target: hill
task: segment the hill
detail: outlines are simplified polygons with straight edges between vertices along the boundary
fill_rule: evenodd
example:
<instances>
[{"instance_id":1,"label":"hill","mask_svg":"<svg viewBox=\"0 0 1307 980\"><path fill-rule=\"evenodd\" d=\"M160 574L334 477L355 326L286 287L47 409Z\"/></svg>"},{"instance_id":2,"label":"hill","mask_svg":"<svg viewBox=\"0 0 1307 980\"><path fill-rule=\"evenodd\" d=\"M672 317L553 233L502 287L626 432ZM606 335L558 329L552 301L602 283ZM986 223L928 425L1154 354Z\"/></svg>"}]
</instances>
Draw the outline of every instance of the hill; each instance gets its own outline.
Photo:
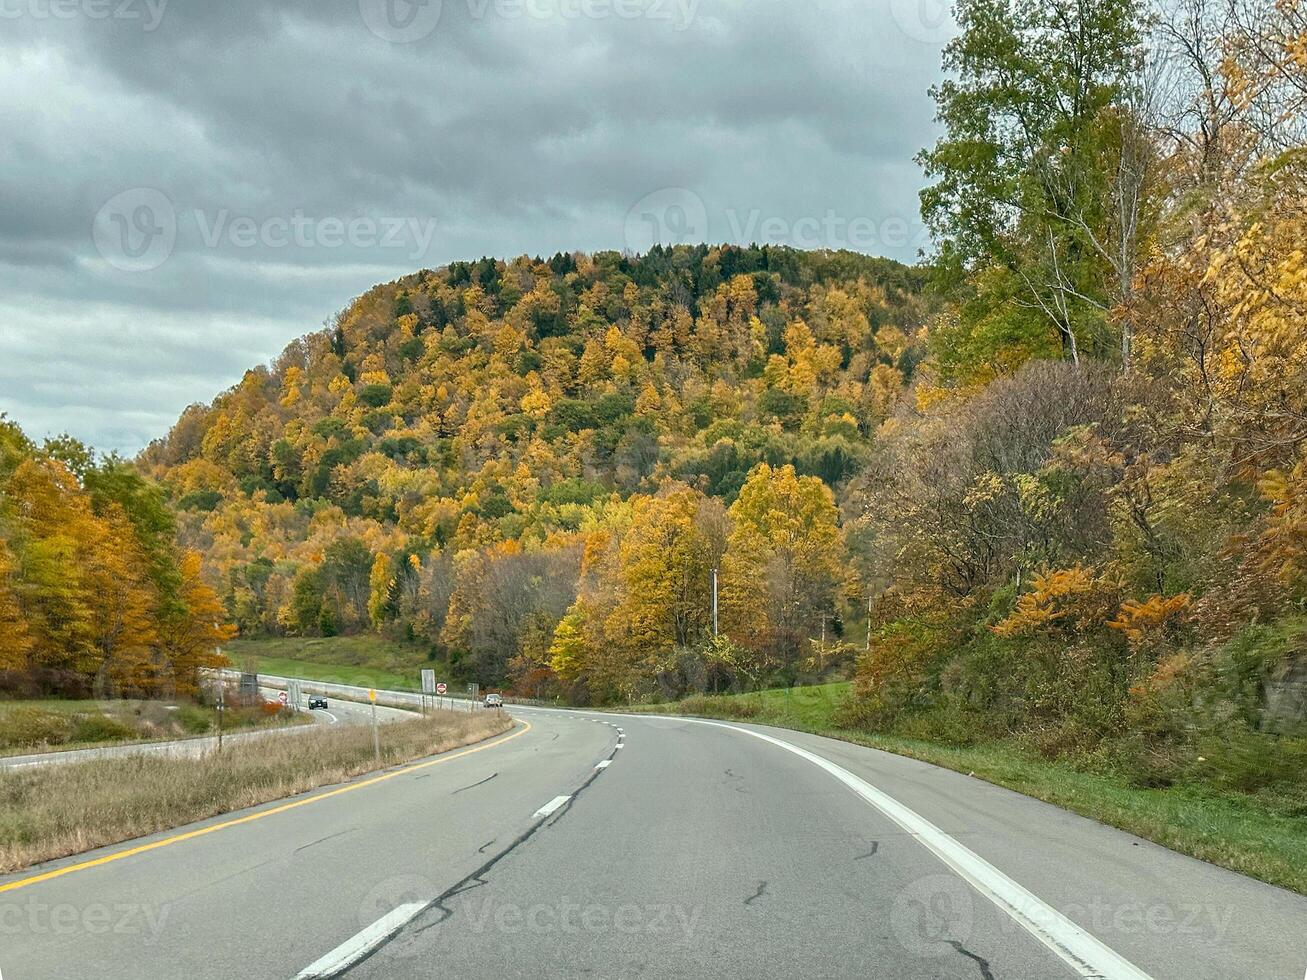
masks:
<instances>
[{"instance_id":1,"label":"hill","mask_svg":"<svg viewBox=\"0 0 1307 980\"><path fill-rule=\"evenodd\" d=\"M667 624L655 612L624 609L618 630L641 629L649 647L572 684L613 693L630 679L626 666L702 644L712 566L735 567L722 583L726 610L742 621L754 616L739 588L773 556L729 551L723 509L736 503L750 473L762 463L789 473L795 493L816 494L820 521L835 530L834 496L866 462L872 432L890 413L920 358L926 271L851 253L804 253L782 248L678 247L635 258L612 253L456 263L374 288L321 331L305 336L208 405L195 405L140 460L176 500L183 542L205 552L241 634L317 635L374 630L429 643L485 684L511 678L538 687L553 672L550 648L558 622L578 602L582 566L598 576L599 539L648 517L661 525L681 515L692 538L716 520L718 541L696 541ZM777 621L751 625L751 641L774 668L792 666L806 643L841 612L842 561L833 553L790 583L790 607Z\"/></svg>"}]
</instances>

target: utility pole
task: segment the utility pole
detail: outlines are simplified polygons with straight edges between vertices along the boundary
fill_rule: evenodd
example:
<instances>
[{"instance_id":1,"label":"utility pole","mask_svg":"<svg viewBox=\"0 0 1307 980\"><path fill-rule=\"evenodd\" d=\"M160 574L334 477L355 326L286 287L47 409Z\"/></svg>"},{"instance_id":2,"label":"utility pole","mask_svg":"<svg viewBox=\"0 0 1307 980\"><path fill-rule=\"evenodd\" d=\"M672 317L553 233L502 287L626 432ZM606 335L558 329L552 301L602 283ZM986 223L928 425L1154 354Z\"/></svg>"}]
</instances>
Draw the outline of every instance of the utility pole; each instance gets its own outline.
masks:
<instances>
[{"instance_id":1,"label":"utility pole","mask_svg":"<svg viewBox=\"0 0 1307 980\"><path fill-rule=\"evenodd\" d=\"M376 709L376 703L377 695L375 690L370 690L369 694L371 705L371 717L375 759L379 764L381 760L381 755L379 743L378 723Z\"/></svg>"},{"instance_id":2,"label":"utility pole","mask_svg":"<svg viewBox=\"0 0 1307 980\"><path fill-rule=\"evenodd\" d=\"M221 754L223 745L223 720L225 705L225 686L221 681L218 689L216 705L218 730L218 753Z\"/></svg>"},{"instance_id":3,"label":"utility pole","mask_svg":"<svg viewBox=\"0 0 1307 980\"><path fill-rule=\"evenodd\" d=\"M719 632L718 601L718 568L712 569L712 616L713 634L714 638L718 638Z\"/></svg>"},{"instance_id":4,"label":"utility pole","mask_svg":"<svg viewBox=\"0 0 1307 980\"><path fill-rule=\"evenodd\" d=\"M873 600L869 594L867 601L867 613L868 617L867 624L866 651L870 653L871 647L872 619L872 612Z\"/></svg>"}]
</instances>

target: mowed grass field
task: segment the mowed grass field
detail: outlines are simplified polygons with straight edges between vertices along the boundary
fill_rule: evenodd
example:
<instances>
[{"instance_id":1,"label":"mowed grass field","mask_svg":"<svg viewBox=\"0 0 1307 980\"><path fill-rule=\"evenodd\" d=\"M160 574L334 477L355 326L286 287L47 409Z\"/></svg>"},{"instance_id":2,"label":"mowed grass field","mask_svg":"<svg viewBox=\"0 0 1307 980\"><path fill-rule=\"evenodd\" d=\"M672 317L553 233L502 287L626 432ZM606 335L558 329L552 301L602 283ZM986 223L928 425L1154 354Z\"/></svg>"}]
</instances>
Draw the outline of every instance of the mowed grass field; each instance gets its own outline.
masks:
<instances>
[{"instance_id":1,"label":"mowed grass field","mask_svg":"<svg viewBox=\"0 0 1307 980\"><path fill-rule=\"evenodd\" d=\"M438 678L450 684L452 690L458 690L445 662L429 660L424 648L413 644L400 643L372 635L313 638L276 637L233 641L223 649L235 668L242 669L251 661L260 673L295 677L356 686L397 690L420 690L422 668L436 669Z\"/></svg>"},{"instance_id":2,"label":"mowed grass field","mask_svg":"<svg viewBox=\"0 0 1307 980\"><path fill-rule=\"evenodd\" d=\"M852 685L839 684L723 696L696 696L678 702L633 709L638 711L692 715L770 725L815 733L922 760L1035 797L1181 852L1307 895L1307 809L1278 801L1274 807L1254 795L1218 792L1199 786L1175 786L1164 789L1144 789L1131 785L1127 773L1086 771L1062 762L1052 762L1013 742L988 742L969 745L949 745L840 727L837 712Z\"/></svg>"}]
</instances>

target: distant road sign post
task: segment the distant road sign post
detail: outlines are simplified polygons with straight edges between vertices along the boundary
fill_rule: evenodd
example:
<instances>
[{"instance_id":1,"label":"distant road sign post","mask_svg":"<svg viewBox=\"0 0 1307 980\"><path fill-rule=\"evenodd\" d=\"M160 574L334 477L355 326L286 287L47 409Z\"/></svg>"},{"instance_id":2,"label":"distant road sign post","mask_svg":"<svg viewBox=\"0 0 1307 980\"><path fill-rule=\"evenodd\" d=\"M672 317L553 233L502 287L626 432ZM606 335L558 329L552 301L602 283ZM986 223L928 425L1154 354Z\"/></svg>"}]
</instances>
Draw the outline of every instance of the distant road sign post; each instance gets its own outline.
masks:
<instances>
[{"instance_id":1,"label":"distant road sign post","mask_svg":"<svg viewBox=\"0 0 1307 980\"><path fill-rule=\"evenodd\" d=\"M369 689L369 700L371 704L371 715L375 758L379 764L381 758L377 716L376 709L377 693L375 689Z\"/></svg>"},{"instance_id":2,"label":"distant road sign post","mask_svg":"<svg viewBox=\"0 0 1307 980\"><path fill-rule=\"evenodd\" d=\"M422 708L423 714L426 714L428 698L436 693L436 682L434 669L422 669L421 673L422 683Z\"/></svg>"}]
</instances>

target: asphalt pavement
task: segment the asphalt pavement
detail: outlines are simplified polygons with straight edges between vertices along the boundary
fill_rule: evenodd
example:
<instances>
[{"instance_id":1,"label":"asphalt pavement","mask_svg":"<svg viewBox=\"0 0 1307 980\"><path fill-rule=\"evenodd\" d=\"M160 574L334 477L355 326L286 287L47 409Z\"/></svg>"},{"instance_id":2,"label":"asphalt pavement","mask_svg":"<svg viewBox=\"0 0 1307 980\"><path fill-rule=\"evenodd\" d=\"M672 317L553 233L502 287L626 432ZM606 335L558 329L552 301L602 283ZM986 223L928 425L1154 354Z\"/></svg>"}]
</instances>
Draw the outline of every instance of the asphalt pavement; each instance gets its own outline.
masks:
<instances>
[{"instance_id":1,"label":"asphalt pavement","mask_svg":"<svg viewBox=\"0 0 1307 980\"><path fill-rule=\"evenodd\" d=\"M1083 818L966 776L850 744L777 729L685 719L514 708L520 724L495 739L352 783L0 878L0 972L7 980L54 977L150 978L671 977L1103 978L1302 978L1307 967L1307 899L1183 856Z\"/></svg>"}]
</instances>

